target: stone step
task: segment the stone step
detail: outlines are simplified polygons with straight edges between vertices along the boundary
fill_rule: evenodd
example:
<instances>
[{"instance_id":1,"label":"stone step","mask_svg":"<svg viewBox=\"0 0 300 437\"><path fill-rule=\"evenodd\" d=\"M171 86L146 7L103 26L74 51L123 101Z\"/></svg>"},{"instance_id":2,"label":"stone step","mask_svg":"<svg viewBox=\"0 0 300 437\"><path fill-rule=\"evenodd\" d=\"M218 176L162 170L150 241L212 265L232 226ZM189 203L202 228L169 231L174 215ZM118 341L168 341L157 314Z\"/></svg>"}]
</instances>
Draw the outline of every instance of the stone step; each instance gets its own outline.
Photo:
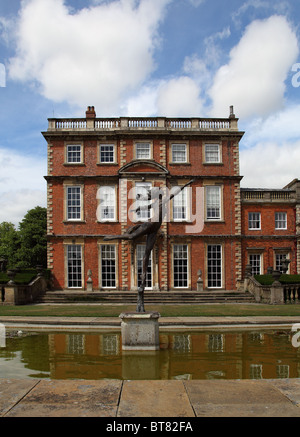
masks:
<instances>
[{"instance_id":1,"label":"stone step","mask_svg":"<svg viewBox=\"0 0 300 437\"><path fill-rule=\"evenodd\" d=\"M177 304L210 303L233 302L255 302L254 297L248 293L229 291L203 292L149 292L145 291L144 296L145 303L150 303L157 304L162 303ZM137 292L94 292L90 293L84 292L60 291L47 291L44 295L40 296L36 303L83 303L88 302L111 303L121 303L125 304L130 303L136 303L137 297Z\"/></svg>"}]
</instances>

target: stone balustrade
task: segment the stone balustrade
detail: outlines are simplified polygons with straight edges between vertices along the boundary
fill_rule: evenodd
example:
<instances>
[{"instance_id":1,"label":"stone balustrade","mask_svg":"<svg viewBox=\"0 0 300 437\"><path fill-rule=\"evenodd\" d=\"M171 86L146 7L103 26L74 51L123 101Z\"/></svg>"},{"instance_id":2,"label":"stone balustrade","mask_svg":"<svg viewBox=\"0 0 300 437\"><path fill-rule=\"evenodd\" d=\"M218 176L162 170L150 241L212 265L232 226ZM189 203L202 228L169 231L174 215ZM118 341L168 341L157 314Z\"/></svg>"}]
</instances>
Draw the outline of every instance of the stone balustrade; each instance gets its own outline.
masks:
<instances>
[{"instance_id":1,"label":"stone balustrade","mask_svg":"<svg viewBox=\"0 0 300 437\"><path fill-rule=\"evenodd\" d=\"M241 200L244 202L267 202L265 201L272 202L288 202L296 200L296 193L294 190L284 189L272 189L274 190L268 189L251 189L241 188Z\"/></svg>"},{"instance_id":2,"label":"stone balustrade","mask_svg":"<svg viewBox=\"0 0 300 437\"><path fill-rule=\"evenodd\" d=\"M238 131L238 119L233 117L229 118L207 118L177 118L155 117L122 117L118 118L76 118L66 119L48 118L48 131L80 131L123 130L165 130L170 131L174 130L187 131Z\"/></svg>"}]
</instances>

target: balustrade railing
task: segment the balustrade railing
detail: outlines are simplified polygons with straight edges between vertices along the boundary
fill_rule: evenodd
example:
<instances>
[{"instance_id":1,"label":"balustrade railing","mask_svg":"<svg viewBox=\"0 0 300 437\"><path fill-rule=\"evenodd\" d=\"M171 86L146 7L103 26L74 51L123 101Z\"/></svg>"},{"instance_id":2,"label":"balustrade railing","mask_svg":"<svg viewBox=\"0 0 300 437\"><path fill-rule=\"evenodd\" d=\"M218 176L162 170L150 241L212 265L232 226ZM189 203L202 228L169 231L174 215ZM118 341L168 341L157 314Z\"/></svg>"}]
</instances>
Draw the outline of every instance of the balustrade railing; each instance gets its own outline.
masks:
<instances>
[{"instance_id":1,"label":"balustrade railing","mask_svg":"<svg viewBox=\"0 0 300 437\"><path fill-rule=\"evenodd\" d=\"M128 127L131 128L156 128L158 127L158 123L157 119L128 119Z\"/></svg>"},{"instance_id":2,"label":"balustrade railing","mask_svg":"<svg viewBox=\"0 0 300 437\"><path fill-rule=\"evenodd\" d=\"M216 120L212 119L206 119L204 120L199 120L199 128L202 129L230 129L230 122L229 120L225 120L217 119Z\"/></svg>"},{"instance_id":3,"label":"balustrade railing","mask_svg":"<svg viewBox=\"0 0 300 437\"><path fill-rule=\"evenodd\" d=\"M99 118L67 119L61 119L49 118L49 123L48 130L121 130L131 129L172 130L198 130L202 131L209 130L229 130L238 131L237 119L212 119L190 118L176 118L154 117L122 117L118 118Z\"/></svg>"},{"instance_id":4,"label":"balustrade railing","mask_svg":"<svg viewBox=\"0 0 300 437\"><path fill-rule=\"evenodd\" d=\"M295 302L300 301L300 284L289 284L283 286L284 290L284 300L285 304L287 302L293 303L291 302L297 303Z\"/></svg>"},{"instance_id":5,"label":"balustrade railing","mask_svg":"<svg viewBox=\"0 0 300 437\"><path fill-rule=\"evenodd\" d=\"M272 190L252 190L242 189L241 192L241 196L242 200L262 200L269 201L267 200L274 201L287 201L295 199L295 193L292 191L276 190L270 191Z\"/></svg>"},{"instance_id":6,"label":"balustrade railing","mask_svg":"<svg viewBox=\"0 0 300 437\"><path fill-rule=\"evenodd\" d=\"M257 199L264 199L264 197L265 193L262 191L242 191L242 198L246 200Z\"/></svg>"},{"instance_id":7,"label":"balustrade railing","mask_svg":"<svg viewBox=\"0 0 300 437\"><path fill-rule=\"evenodd\" d=\"M192 121L189 119L182 120L180 119L173 119L175 120L170 119L172 120L167 120L168 128L175 129L191 129L192 127Z\"/></svg>"},{"instance_id":8,"label":"balustrade railing","mask_svg":"<svg viewBox=\"0 0 300 437\"><path fill-rule=\"evenodd\" d=\"M58 129L86 129L87 125L87 123L85 119L80 120L70 119L68 120L56 120L55 124L55 128Z\"/></svg>"},{"instance_id":9,"label":"balustrade railing","mask_svg":"<svg viewBox=\"0 0 300 437\"><path fill-rule=\"evenodd\" d=\"M97 129L112 129L119 128L120 126L120 121L117 119L107 119L97 120L97 118L94 122L94 128Z\"/></svg>"},{"instance_id":10,"label":"balustrade railing","mask_svg":"<svg viewBox=\"0 0 300 437\"><path fill-rule=\"evenodd\" d=\"M283 192L277 191L273 191L275 192L271 192L270 195L271 199L277 200L278 199L289 200L291 198L291 194L290 192L282 191Z\"/></svg>"}]
</instances>

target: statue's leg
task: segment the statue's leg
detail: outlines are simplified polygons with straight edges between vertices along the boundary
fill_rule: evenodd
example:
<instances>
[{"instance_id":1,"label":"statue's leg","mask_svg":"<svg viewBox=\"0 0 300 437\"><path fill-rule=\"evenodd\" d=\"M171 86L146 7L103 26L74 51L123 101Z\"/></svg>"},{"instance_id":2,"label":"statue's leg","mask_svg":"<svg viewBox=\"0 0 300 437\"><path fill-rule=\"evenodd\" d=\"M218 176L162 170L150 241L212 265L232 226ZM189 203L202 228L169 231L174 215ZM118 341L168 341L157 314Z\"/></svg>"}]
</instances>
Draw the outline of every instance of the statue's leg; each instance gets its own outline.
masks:
<instances>
[{"instance_id":1,"label":"statue's leg","mask_svg":"<svg viewBox=\"0 0 300 437\"><path fill-rule=\"evenodd\" d=\"M125 232L124 234L118 235L109 235L104 237L103 240L107 241L108 240L119 240L117 239L126 240L133 240L143 235L147 234L149 226L151 226L151 223L145 222L145 223L137 225L136 225L132 228L130 232Z\"/></svg>"},{"instance_id":2,"label":"statue's leg","mask_svg":"<svg viewBox=\"0 0 300 437\"><path fill-rule=\"evenodd\" d=\"M103 240L107 241L108 240L113 240L122 239L126 240L131 239L131 238L130 234L125 234L121 235L109 235L104 237Z\"/></svg>"},{"instance_id":3,"label":"statue's leg","mask_svg":"<svg viewBox=\"0 0 300 437\"><path fill-rule=\"evenodd\" d=\"M137 312L145 312L144 305L144 291L146 283L147 270L150 256L152 250L155 243L156 239L157 232L153 233L152 233L147 236L146 248L145 253L143 259L143 264L141 280L141 284L138 290Z\"/></svg>"}]
</instances>

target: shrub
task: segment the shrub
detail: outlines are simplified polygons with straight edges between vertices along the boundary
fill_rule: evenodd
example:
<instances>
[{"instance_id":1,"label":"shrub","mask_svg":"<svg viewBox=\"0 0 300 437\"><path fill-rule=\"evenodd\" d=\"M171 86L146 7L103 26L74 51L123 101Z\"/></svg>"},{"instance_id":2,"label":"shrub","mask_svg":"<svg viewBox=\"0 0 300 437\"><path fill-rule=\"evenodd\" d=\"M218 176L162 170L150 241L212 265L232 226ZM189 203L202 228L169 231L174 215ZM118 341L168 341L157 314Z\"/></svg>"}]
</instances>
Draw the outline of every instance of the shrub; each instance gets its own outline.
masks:
<instances>
[{"instance_id":1,"label":"shrub","mask_svg":"<svg viewBox=\"0 0 300 437\"><path fill-rule=\"evenodd\" d=\"M295 284L299 283L300 285L300 275L296 275L282 274L279 279L280 284ZM262 285L271 285L274 281L274 277L270 274L266 275L256 275L254 276L257 281Z\"/></svg>"}]
</instances>

